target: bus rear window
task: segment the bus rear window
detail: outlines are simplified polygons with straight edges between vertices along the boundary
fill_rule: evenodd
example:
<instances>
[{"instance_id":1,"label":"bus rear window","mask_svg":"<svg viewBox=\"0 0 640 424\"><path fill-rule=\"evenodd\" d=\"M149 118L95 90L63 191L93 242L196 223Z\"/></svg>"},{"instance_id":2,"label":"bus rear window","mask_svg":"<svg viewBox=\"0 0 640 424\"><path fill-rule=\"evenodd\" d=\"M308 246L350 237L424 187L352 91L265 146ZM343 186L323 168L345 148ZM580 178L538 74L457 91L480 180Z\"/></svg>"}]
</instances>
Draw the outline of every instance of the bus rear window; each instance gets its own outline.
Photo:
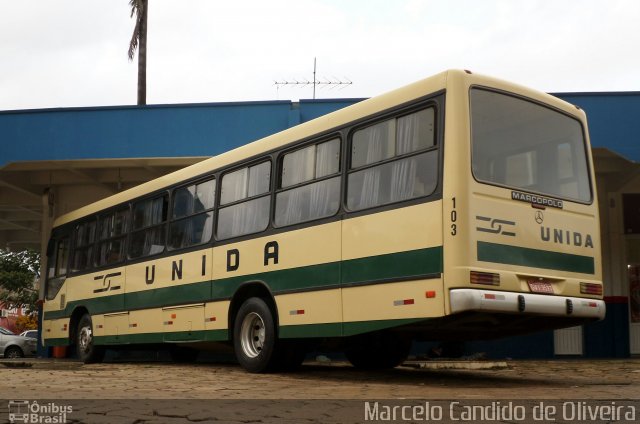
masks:
<instances>
[{"instance_id":1,"label":"bus rear window","mask_svg":"<svg viewBox=\"0 0 640 424\"><path fill-rule=\"evenodd\" d=\"M579 121L559 112L530 101L482 89L472 89L470 93L471 106L472 148L472 168L474 176L478 181L588 204L592 200L590 180L587 163L587 155L582 127Z\"/></svg>"}]
</instances>

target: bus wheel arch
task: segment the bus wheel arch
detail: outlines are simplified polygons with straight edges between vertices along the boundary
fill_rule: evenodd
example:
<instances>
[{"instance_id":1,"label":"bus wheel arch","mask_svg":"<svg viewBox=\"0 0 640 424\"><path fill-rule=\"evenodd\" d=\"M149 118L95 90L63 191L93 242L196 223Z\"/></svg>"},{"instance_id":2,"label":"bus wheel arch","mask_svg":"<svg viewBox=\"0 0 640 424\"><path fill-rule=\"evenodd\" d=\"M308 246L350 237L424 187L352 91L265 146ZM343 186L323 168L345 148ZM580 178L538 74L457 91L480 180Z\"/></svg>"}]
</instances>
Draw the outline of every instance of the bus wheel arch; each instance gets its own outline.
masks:
<instances>
[{"instance_id":1,"label":"bus wheel arch","mask_svg":"<svg viewBox=\"0 0 640 424\"><path fill-rule=\"evenodd\" d=\"M277 309L274 298L266 286L260 282L246 284L240 287L233 297L229 310L229 332L236 358L242 367L249 372L258 373L274 371L280 366L280 348L278 340L278 321Z\"/></svg>"},{"instance_id":2,"label":"bus wheel arch","mask_svg":"<svg viewBox=\"0 0 640 424\"><path fill-rule=\"evenodd\" d=\"M88 310L83 307L78 307L73 312L69 327L70 337L70 343L73 347L72 349L78 358L85 363L94 363L102 361L105 352L103 347L95 344L94 338L94 330L91 316Z\"/></svg>"},{"instance_id":3,"label":"bus wheel arch","mask_svg":"<svg viewBox=\"0 0 640 424\"><path fill-rule=\"evenodd\" d=\"M76 341L77 337L78 326L81 319L84 315L90 315L90 314L87 308L83 306L79 306L74 309L71 316L68 328L69 346L75 346Z\"/></svg>"},{"instance_id":4,"label":"bus wheel arch","mask_svg":"<svg viewBox=\"0 0 640 424\"><path fill-rule=\"evenodd\" d=\"M228 323L229 339L233 341L233 332L237 314L244 302L253 297L261 298L267 305L273 315L276 331L279 323L277 306L273 294L265 283L261 281L248 281L250 282L243 283L236 291L232 297L228 312Z\"/></svg>"}]
</instances>

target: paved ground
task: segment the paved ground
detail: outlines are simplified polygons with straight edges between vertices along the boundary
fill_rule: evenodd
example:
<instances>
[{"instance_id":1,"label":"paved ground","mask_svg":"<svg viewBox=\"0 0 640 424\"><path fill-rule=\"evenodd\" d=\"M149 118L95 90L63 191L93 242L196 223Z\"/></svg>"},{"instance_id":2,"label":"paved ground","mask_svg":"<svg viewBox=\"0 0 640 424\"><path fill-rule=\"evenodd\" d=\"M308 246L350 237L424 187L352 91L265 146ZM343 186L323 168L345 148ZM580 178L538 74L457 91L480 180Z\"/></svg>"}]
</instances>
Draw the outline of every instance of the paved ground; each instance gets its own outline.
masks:
<instances>
[{"instance_id":1,"label":"paved ground","mask_svg":"<svg viewBox=\"0 0 640 424\"><path fill-rule=\"evenodd\" d=\"M200 363L188 365L152 362L112 363L85 365L70 361L52 360L31 360L28 367L4 367L10 363L0 359L0 422L8 419L6 402L10 400L42 400L39 404L74 405L75 410L67 422L219 422L360 422L364 420L365 401L402 400L412 405L422 405L426 401L438 400L445 411L456 401L469 405L499 401L503 406L508 404L521 405L531 414L540 401L561 406L558 402L571 402L571 408L595 405L597 400L606 400L605 405L626 405L626 401L631 400L640 420L640 359L623 360L599 360L511 361L493 364L498 369L466 369L483 362L433 363L432 368L402 367L382 372L366 372L356 370L344 363L308 363L295 373L267 375L248 374L235 364ZM341 417L341 408L347 412ZM521 422L513 419L507 422Z\"/></svg>"}]
</instances>

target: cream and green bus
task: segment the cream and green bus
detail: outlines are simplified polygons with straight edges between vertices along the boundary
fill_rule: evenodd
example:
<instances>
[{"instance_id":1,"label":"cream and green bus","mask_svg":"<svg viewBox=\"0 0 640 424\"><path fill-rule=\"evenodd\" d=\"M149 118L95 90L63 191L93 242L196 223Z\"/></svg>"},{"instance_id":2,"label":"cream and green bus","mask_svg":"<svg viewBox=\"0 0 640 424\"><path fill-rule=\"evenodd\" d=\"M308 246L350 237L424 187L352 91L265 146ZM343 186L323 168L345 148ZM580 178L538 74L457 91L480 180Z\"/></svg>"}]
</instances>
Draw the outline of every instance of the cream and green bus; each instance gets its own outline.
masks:
<instances>
[{"instance_id":1,"label":"cream and green bus","mask_svg":"<svg viewBox=\"0 0 640 424\"><path fill-rule=\"evenodd\" d=\"M586 119L582 109L543 93L466 71L448 71L243 146L81 208L56 219L48 247L43 336L48 346L70 346L84 362L102 361L105 349L165 345L180 359L191 359L199 349L221 344L232 347L240 364L249 372L263 372L299 366L310 347L322 345L340 349L354 366L368 369L394 367L407 358L413 340L459 340L488 339L577 325L604 318L598 209Z\"/></svg>"}]
</instances>

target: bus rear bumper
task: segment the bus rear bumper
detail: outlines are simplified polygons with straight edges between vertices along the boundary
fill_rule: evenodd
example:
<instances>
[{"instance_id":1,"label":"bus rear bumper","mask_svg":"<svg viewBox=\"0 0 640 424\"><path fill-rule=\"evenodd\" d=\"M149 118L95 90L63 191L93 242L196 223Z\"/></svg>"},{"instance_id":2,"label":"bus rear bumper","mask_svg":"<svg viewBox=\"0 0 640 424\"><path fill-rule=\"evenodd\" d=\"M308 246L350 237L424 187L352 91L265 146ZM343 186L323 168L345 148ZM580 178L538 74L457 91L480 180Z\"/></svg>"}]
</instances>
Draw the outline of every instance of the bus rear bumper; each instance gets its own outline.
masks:
<instances>
[{"instance_id":1,"label":"bus rear bumper","mask_svg":"<svg viewBox=\"0 0 640 424\"><path fill-rule=\"evenodd\" d=\"M548 316L586 318L603 320L606 310L605 301L594 299L526 293L482 290L478 289L451 289L450 294L451 313L457 313L471 311L489 312L515 314L531 314Z\"/></svg>"}]
</instances>

